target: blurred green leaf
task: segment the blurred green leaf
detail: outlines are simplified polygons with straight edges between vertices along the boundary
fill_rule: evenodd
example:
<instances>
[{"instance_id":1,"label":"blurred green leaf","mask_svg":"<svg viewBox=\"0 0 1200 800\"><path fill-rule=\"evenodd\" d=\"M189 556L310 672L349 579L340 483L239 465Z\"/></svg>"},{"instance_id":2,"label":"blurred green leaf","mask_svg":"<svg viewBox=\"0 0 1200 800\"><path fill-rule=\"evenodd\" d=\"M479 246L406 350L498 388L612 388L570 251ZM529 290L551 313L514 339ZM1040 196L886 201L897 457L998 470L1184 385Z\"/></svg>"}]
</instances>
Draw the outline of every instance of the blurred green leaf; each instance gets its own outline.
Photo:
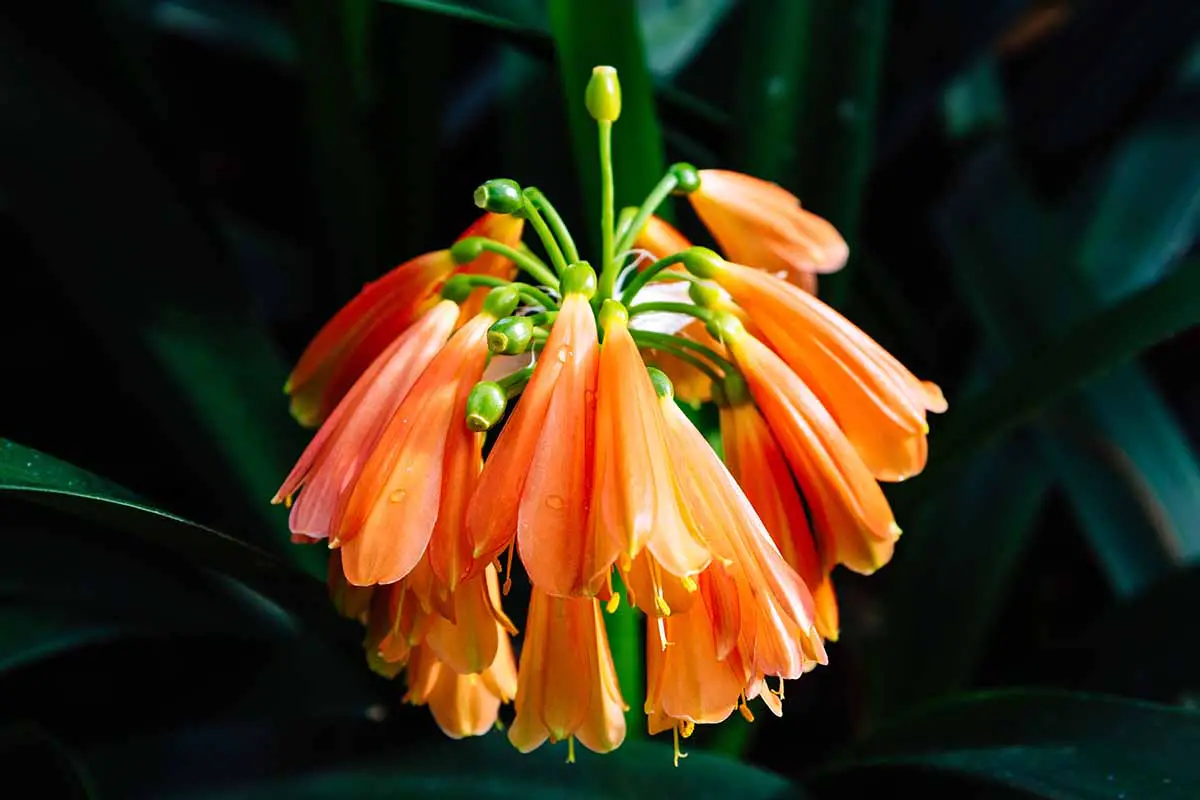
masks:
<instances>
[{"instance_id":1,"label":"blurred green leaf","mask_svg":"<svg viewBox=\"0 0 1200 800\"><path fill-rule=\"evenodd\" d=\"M300 433L288 418L280 388L287 372L269 337L254 318L241 281L200 209L191 204L187 185L173 180L159 165L172 162L146 145L156 140L153 124L136 129L130 120L149 117L149 103L123 116L109 101L98 82L74 73L0 22L0 90L14 122L0 130L0 169L11 216L25 235L35 258L50 272L119 365L127 400L153 414L194 480L207 485L217 517L242 519L247 533L261 529L264 541L285 545L286 519L266 504L299 451ZM87 387L80 387L80 416L88 415ZM106 41L99 31L88 42L106 53ZM137 458L137 442L131 442L131 457Z\"/></svg>"},{"instance_id":2,"label":"blurred green leaf","mask_svg":"<svg viewBox=\"0 0 1200 800\"><path fill-rule=\"evenodd\" d=\"M665 172L663 141L655 110L652 81L647 64L635 0L614 0L604 3L580 3L573 0L550 0L550 18L574 150L588 221L587 231L595 250L599 250L600 183L597 124L587 112L584 101L585 88L595 66L606 65L617 68L622 92L621 118L613 126L613 146L616 207L639 204ZM663 215L670 216L670 201L663 206Z\"/></svg>"},{"instance_id":3,"label":"blurred green leaf","mask_svg":"<svg viewBox=\"0 0 1200 800\"><path fill-rule=\"evenodd\" d=\"M200 728L165 736L118 743L91 754L89 761L101 789L116 796L226 800L274 797L307 798L389 798L399 796L461 798L631 798L677 796L700 798L780 798L801 796L799 790L778 775L696 750L674 767L671 746L662 743L628 742L611 754L597 755L576 744L576 764L566 764L566 743L544 746L529 754L519 754L500 731L458 741L428 739L400 750L387 743L385 731L358 724L331 719L298 721L285 728L259 724L224 728ZM310 743L319 739L356 743L351 753L312 753ZM201 771L190 754L198 746L216 756ZM257 756L267 746L285 763L266 764ZM148 759L164 768L149 776L137 766Z\"/></svg>"},{"instance_id":4,"label":"blurred green leaf","mask_svg":"<svg viewBox=\"0 0 1200 800\"><path fill-rule=\"evenodd\" d=\"M1035 520L1044 504L1051 485L1049 470L1031 453L1027 439L1017 439L971 460L935 498L930 498L911 519L906 519L899 550L888 571L886 593L880 605L885 618L878 638L865 642L867 663L880 663L883 668L870 672L873 721L887 720L896 710L969 685L1006 596L1005 591L1033 533Z\"/></svg>"},{"instance_id":5,"label":"blurred green leaf","mask_svg":"<svg viewBox=\"0 0 1200 800\"><path fill-rule=\"evenodd\" d=\"M1100 696L1037 690L1012 690L960 696L931 705L889 726L814 775L813 788L833 792L865 772L880 771L894 788L900 779L897 769L970 778L985 784L1016 789L1038 798L1135 798L1153 800L1196 797L1200 790L1200 765L1194 756L1200 739L1200 714L1165 706Z\"/></svg>"},{"instance_id":6,"label":"blurred green leaf","mask_svg":"<svg viewBox=\"0 0 1200 800\"><path fill-rule=\"evenodd\" d=\"M529 27L504 16L475 8L461 2L447 2L443 0L382 0L386 3L445 16L464 23L486 27L505 37L509 42L524 49L547 56L552 53L552 45L545 31Z\"/></svg>"},{"instance_id":7,"label":"blurred green leaf","mask_svg":"<svg viewBox=\"0 0 1200 800\"><path fill-rule=\"evenodd\" d=\"M286 608L299 611L308 618L329 619L321 584L267 553L219 532L140 502L129 492L76 468L8 440L0 439L0 496L17 497L34 501L107 526L116 531L132 535L184 556L190 562L238 580Z\"/></svg>"},{"instance_id":8,"label":"blurred green leaf","mask_svg":"<svg viewBox=\"0 0 1200 800\"><path fill-rule=\"evenodd\" d=\"M325 245L334 255L339 292L348 297L382 271L379 248L380 224L379 196L381 191L366 126L367 107L374 87L369 58L371 14L376 0L345 0L336 4L318 0L294 0L294 27L306 89L307 128L311 138L311 164L321 206L321 219L326 226Z\"/></svg>"},{"instance_id":9,"label":"blurred green leaf","mask_svg":"<svg viewBox=\"0 0 1200 800\"><path fill-rule=\"evenodd\" d=\"M936 444L931 454L929 473L946 469L958 460L979 450L985 444L1010 432L1090 380L1132 360L1152 346L1200 323L1200 305L1193 300L1200 295L1200 259L1187 259L1168 276L1089 317L997 375L988 390L959 404L937 427Z\"/></svg>"},{"instance_id":10,"label":"blurred green leaf","mask_svg":"<svg viewBox=\"0 0 1200 800\"><path fill-rule=\"evenodd\" d=\"M1077 238L1063 220L1041 209L1018 177L1018 168L1007 151L995 147L979 155L939 217L939 227L955 262L954 275L993 346L1010 360L1029 358L1038 365L1038 353L1073 325L1083 325L1081 337L1092 334L1092 342L1071 335L1065 340L1076 350L1057 354L1055 362L1041 363L1036 374L1006 375L1001 401L983 401L987 417L966 421L976 427L959 429L970 442L988 438L987 425L1008 426L1037 403L1028 401L1042 388L1036 382L1027 396L1012 380L1045 380L1053 395L1067 389L1048 373L1053 369L1077 380L1100 369L1105 360L1129 358L1131 345L1143 345L1180 329L1194 313L1194 304L1177 305L1190 294L1177 295L1179 289L1195 290L1195 265L1187 264L1169 289L1144 295L1116 313L1116 321L1129 325L1121 336L1100 332L1100 323L1087 321L1105 308L1080 259ZM1137 477L1115 493L1106 474L1099 485L1088 477L1096 469L1064 475L1068 495L1092 545L1118 591L1128 593L1154 579L1172 560L1200 556L1200 467L1176 421L1147 377L1136 366L1126 365L1087 386L1055 429L1056 438L1040 445L1059 466L1066 465L1057 448L1099 443L1119 475ZM1114 352L1100 354L1097 338ZM1146 498L1153 497L1154 513L1147 513ZM1021 403L1014 408L1001 408L1000 403ZM1078 364L1065 363L1073 354ZM958 448L951 436L950 452Z\"/></svg>"},{"instance_id":11,"label":"blurred green leaf","mask_svg":"<svg viewBox=\"0 0 1200 800\"><path fill-rule=\"evenodd\" d=\"M104 621L80 619L74 614L50 611L46 609L15 607L0 603L0 674L29 665L64 652L136 633L132 625Z\"/></svg>"}]
</instances>

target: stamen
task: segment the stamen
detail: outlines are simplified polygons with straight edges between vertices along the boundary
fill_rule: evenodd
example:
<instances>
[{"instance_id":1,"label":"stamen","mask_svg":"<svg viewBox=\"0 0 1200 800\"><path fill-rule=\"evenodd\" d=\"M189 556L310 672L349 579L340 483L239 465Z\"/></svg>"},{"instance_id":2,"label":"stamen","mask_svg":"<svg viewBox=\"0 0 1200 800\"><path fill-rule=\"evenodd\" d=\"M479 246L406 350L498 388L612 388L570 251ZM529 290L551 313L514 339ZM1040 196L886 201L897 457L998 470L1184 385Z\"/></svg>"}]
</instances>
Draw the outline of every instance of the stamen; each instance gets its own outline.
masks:
<instances>
[{"instance_id":1,"label":"stamen","mask_svg":"<svg viewBox=\"0 0 1200 800\"><path fill-rule=\"evenodd\" d=\"M655 598L654 597L655 607L661 616L670 616L672 612L666 601L662 587L661 576L661 569L658 563L651 557L648 562L650 566L650 575Z\"/></svg>"},{"instance_id":2,"label":"stamen","mask_svg":"<svg viewBox=\"0 0 1200 800\"><path fill-rule=\"evenodd\" d=\"M784 700L785 692L785 683L783 677L779 675L779 684L778 689L775 693L782 702Z\"/></svg>"},{"instance_id":3,"label":"stamen","mask_svg":"<svg viewBox=\"0 0 1200 800\"><path fill-rule=\"evenodd\" d=\"M681 582L686 591L690 593L695 592L698 588L697 582L690 576L682 576Z\"/></svg>"},{"instance_id":4,"label":"stamen","mask_svg":"<svg viewBox=\"0 0 1200 800\"><path fill-rule=\"evenodd\" d=\"M667 640L665 628L665 617L656 617L657 623L657 627L662 650L665 652L669 643Z\"/></svg>"},{"instance_id":5,"label":"stamen","mask_svg":"<svg viewBox=\"0 0 1200 800\"><path fill-rule=\"evenodd\" d=\"M293 502L293 494L288 494L284 499L285 508L291 509Z\"/></svg>"},{"instance_id":6,"label":"stamen","mask_svg":"<svg viewBox=\"0 0 1200 800\"><path fill-rule=\"evenodd\" d=\"M575 763L575 739L573 735L568 737L568 750L567 763L571 764Z\"/></svg>"},{"instance_id":7,"label":"stamen","mask_svg":"<svg viewBox=\"0 0 1200 800\"><path fill-rule=\"evenodd\" d=\"M689 738L694 733L695 727L695 722L690 720L684 720L680 722L681 728L681 736L685 739Z\"/></svg>"},{"instance_id":8,"label":"stamen","mask_svg":"<svg viewBox=\"0 0 1200 800\"><path fill-rule=\"evenodd\" d=\"M753 723L755 718L748 705L745 696L744 691L740 696L740 702L739 711L746 721Z\"/></svg>"},{"instance_id":9,"label":"stamen","mask_svg":"<svg viewBox=\"0 0 1200 800\"><path fill-rule=\"evenodd\" d=\"M507 596L512 587L512 571L513 557L515 546L515 536L508 549L507 556L507 563L505 569L505 581L502 590L503 596Z\"/></svg>"},{"instance_id":10,"label":"stamen","mask_svg":"<svg viewBox=\"0 0 1200 800\"><path fill-rule=\"evenodd\" d=\"M619 592L614 592L606 605L606 612L610 614L615 613L619 607L621 596Z\"/></svg>"},{"instance_id":11,"label":"stamen","mask_svg":"<svg viewBox=\"0 0 1200 800\"><path fill-rule=\"evenodd\" d=\"M680 729L678 724L673 728L674 748L674 766L678 767L680 758L686 758L688 754L681 751L680 746Z\"/></svg>"}]
</instances>

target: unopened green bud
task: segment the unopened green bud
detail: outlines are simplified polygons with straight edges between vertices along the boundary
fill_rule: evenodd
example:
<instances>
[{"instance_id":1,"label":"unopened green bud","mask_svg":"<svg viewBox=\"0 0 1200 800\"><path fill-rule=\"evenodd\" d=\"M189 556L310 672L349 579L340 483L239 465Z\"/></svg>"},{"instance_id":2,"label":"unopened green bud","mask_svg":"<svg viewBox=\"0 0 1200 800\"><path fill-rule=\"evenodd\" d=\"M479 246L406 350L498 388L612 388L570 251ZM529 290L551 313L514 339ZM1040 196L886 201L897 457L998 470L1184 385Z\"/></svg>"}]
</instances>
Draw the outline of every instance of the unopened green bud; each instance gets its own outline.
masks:
<instances>
[{"instance_id":1,"label":"unopened green bud","mask_svg":"<svg viewBox=\"0 0 1200 800\"><path fill-rule=\"evenodd\" d=\"M479 186L474 192L474 202L480 209L499 214L514 214L523 207L523 201L522 190L519 184L509 179L492 179Z\"/></svg>"},{"instance_id":2,"label":"unopened green bud","mask_svg":"<svg viewBox=\"0 0 1200 800\"><path fill-rule=\"evenodd\" d=\"M621 91L616 69L610 66L596 66L587 85L585 96L585 104L591 116L598 121L614 122L619 118L621 110Z\"/></svg>"},{"instance_id":3,"label":"unopened green bud","mask_svg":"<svg viewBox=\"0 0 1200 800\"><path fill-rule=\"evenodd\" d=\"M590 300L596 292L597 285L595 272L587 261L581 261L567 267L561 277L561 289L564 296L571 293L580 293Z\"/></svg>"},{"instance_id":4,"label":"unopened green bud","mask_svg":"<svg viewBox=\"0 0 1200 800\"><path fill-rule=\"evenodd\" d=\"M483 432L488 430L501 419L506 409L507 399L505 391L498 383L490 381L481 381L474 386L468 397L466 405L466 423L468 428L475 432Z\"/></svg>"},{"instance_id":5,"label":"unopened green bud","mask_svg":"<svg viewBox=\"0 0 1200 800\"><path fill-rule=\"evenodd\" d=\"M720 270L724 262L720 255L708 248L704 247L694 246L681 253L682 262L689 272L702 279L713 279Z\"/></svg>"},{"instance_id":6,"label":"unopened green bud","mask_svg":"<svg viewBox=\"0 0 1200 800\"><path fill-rule=\"evenodd\" d=\"M534 327L532 320L528 317L517 317L507 316L500 319L489 328L487 335L488 348L493 353L507 355L516 355L526 352L533 339Z\"/></svg>"},{"instance_id":7,"label":"unopened green bud","mask_svg":"<svg viewBox=\"0 0 1200 800\"><path fill-rule=\"evenodd\" d=\"M477 259L485 250L485 244L489 241L486 237L475 236L463 238L457 241L450 247L450 254L455 263L459 265L465 265Z\"/></svg>"},{"instance_id":8,"label":"unopened green bud","mask_svg":"<svg viewBox=\"0 0 1200 800\"><path fill-rule=\"evenodd\" d=\"M745 329L741 321L733 314L723 311L715 311L706 324L706 329L711 336L721 343L738 338L745 333Z\"/></svg>"},{"instance_id":9,"label":"unopened green bud","mask_svg":"<svg viewBox=\"0 0 1200 800\"><path fill-rule=\"evenodd\" d=\"M467 300L473 289L473 287L468 276L462 274L453 276L445 282L441 291L441 296L445 299L461 304Z\"/></svg>"},{"instance_id":10,"label":"unopened green bud","mask_svg":"<svg viewBox=\"0 0 1200 800\"><path fill-rule=\"evenodd\" d=\"M669 169L670 174L676 179L677 184L674 194L689 194L700 188L701 179L698 171L691 163L679 162L672 165Z\"/></svg>"},{"instance_id":11,"label":"unopened green bud","mask_svg":"<svg viewBox=\"0 0 1200 800\"><path fill-rule=\"evenodd\" d=\"M618 301L610 298L604 300L599 313L599 324L601 329L607 331L610 325L617 324L627 324L629 317L628 311L624 305Z\"/></svg>"},{"instance_id":12,"label":"unopened green bud","mask_svg":"<svg viewBox=\"0 0 1200 800\"><path fill-rule=\"evenodd\" d=\"M494 287L487 295L483 304L483 311L498 319L505 317L513 313L520 300L519 290L515 285Z\"/></svg>"},{"instance_id":13,"label":"unopened green bud","mask_svg":"<svg viewBox=\"0 0 1200 800\"><path fill-rule=\"evenodd\" d=\"M718 308L721 302L721 291L715 284L706 281L704 282L694 282L690 284L688 290L689 298L697 305L704 308Z\"/></svg>"},{"instance_id":14,"label":"unopened green bud","mask_svg":"<svg viewBox=\"0 0 1200 800\"><path fill-rule=\"evenodd\" d=\"M732 406L737 406L750 402L751 398L749 390L745 380L740 373L730 371L725 376L722 382L722 392L727 403ZM714 384L714 391L717 385Z\"/></svg>"},{"instance_id":15,"label":"unopened green bud","mask_svg":"<svg viewBox=\"0 0 1200 800\"><path fill-rule=\"evenodd\" d=\"M674 390L672 382L666 374L657 368L648 366L647 370L656 393L659 398L666 399L672 399L674 396Z\"/></svg>"}]
</instances>

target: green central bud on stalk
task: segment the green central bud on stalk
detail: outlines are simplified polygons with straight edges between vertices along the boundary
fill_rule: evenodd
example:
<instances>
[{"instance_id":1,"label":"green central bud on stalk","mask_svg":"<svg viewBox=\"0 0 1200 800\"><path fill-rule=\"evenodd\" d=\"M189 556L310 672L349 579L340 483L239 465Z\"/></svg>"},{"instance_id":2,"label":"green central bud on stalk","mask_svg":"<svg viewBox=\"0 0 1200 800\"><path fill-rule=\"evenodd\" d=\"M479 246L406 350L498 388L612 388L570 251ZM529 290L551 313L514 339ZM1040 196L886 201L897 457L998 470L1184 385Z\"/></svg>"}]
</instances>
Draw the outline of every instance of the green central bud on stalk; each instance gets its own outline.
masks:
<instances>
[{"instance_id":1,"label":"green central bud on stalk","mask_svg":"<svg viewBox=\"0 0 1200 800\"><path fill-rule=\"evenodd\" d=\"M534 322L528 317L513 317L509 316L498 320L489 329L487 335L487 341L489 349L493 354L516 355L527 351L534 338Z\"/></svg>"}]
</instances>

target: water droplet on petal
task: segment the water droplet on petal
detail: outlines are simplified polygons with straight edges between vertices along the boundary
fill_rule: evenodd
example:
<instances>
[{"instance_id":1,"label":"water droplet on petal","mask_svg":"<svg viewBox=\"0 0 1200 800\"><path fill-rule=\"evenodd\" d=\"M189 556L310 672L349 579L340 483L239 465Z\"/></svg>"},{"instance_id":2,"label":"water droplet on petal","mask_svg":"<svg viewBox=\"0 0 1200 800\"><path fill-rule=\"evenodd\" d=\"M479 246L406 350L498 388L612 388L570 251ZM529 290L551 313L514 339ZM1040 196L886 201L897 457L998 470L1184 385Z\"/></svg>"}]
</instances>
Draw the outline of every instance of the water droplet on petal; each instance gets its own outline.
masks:
<instances>
[{"instance_id":1,"label":"water droplet on petal","mask_svg":"<svg viewBox=\"0 0 1200 800\"><path fill-rule=\"evenodd\" d=\"M403 501L407 495L407 491L402 489L393 492L390 496L390 501L394 503L398 503Z\"/></svg>"},{"instance_id":2,"label":"water droplet on petal","mask_svg":"<svg viewBox=\"0 0 1200 800\"><path fill-rule=\"evenodd\" d=\"M545 505L549 508L555 510L560 510L564 507L565 503L564 499L560 496L556 495L549 495L545 501Z\"/></svg>"},{"instance_id":3,"label":"water droplet on petal","mask_svg":"<svg viewBox=\"0 0 1200 800\"><path fill-rule=\"evenodd\" d=\"M567 348L562 348L557 351L556 359L561 363L565 363L567 361L569 353Z\"/></svg>"}]
</instances>

